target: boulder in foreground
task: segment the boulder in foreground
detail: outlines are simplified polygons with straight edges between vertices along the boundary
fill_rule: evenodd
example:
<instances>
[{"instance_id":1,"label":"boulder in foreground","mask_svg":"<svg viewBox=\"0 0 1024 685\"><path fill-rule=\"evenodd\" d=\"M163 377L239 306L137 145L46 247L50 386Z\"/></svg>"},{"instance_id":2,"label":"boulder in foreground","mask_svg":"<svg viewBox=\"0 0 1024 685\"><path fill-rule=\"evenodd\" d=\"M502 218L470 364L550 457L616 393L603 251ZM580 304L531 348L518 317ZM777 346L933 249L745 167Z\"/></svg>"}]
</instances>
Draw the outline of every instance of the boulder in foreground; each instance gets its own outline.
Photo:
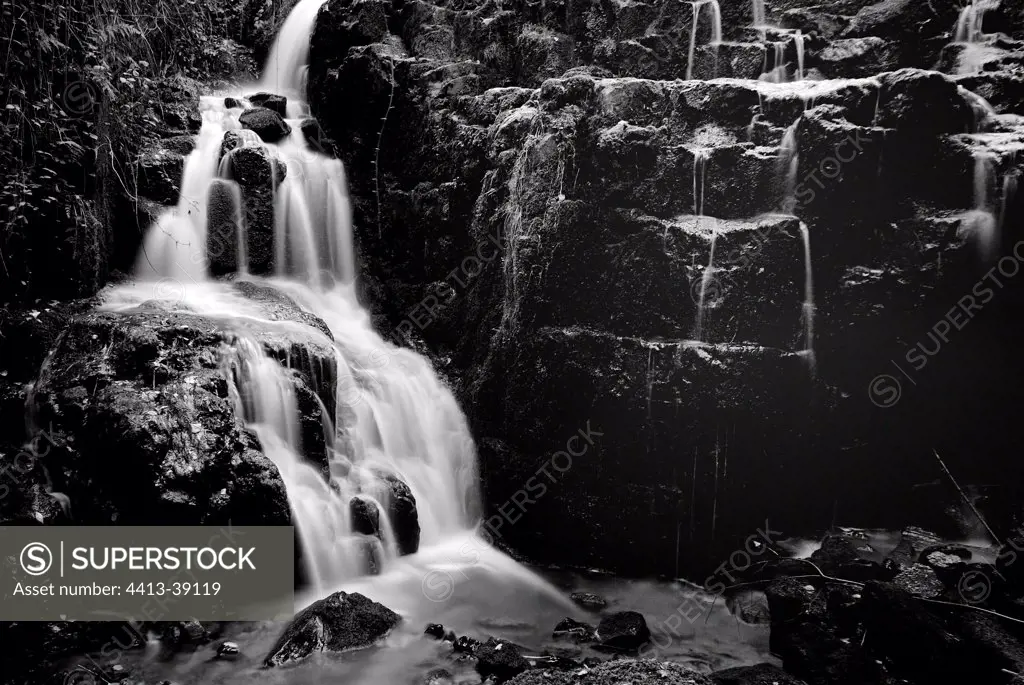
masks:
<instances>
[{"instance_id":1,"label":"boulder in foreground","mask_svg":"<svg viewBox=\"0 0 1024 685\"><path fill-rule=\"evenodd\" d=\"M385 637L401 620L398 614L358 593L337 592L311 605L298 614L279 639L264 661L265 666L270 667L283 665L306 657L315 652L324 651L341 652L368 647Z\"/></svg>"}]
</instances>

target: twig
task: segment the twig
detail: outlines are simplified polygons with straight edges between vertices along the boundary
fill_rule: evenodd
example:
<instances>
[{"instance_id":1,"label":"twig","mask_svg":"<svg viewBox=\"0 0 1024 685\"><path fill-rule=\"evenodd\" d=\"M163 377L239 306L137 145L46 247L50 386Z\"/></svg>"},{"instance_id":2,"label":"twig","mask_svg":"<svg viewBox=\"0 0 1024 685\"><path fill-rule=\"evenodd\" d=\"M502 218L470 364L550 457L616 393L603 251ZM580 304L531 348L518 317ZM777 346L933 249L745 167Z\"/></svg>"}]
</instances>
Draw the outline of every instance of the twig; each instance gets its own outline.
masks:
<instances>
[{"instance_id":1,"label":"twig","mask_svg":"<svg viewBox=\"0 0 1024 685\"><path fill-rule=\"evenodd\" d=\"M987 609L970 604L963 604L941 600L938 600L915 596L915 598L925 602L944 605L959 608L970 609L984 613L1020 624L1024 624L1024 620L1016 618Z\"/></svg>"},{"instance_id":2,"label":"twig","mask_svg":"<svg viewBox=\"0 0 1024 685\"><path fill-rule=\"evenodd\" d=\"M937 451L933 447L933 452L943 471L954 485L963 500L967 504L984 527L992 539L997 545L1002 546L1002 543L997 535L993 531L979 511L960 486L944 463Z\"/></svg>"}]
</instances>

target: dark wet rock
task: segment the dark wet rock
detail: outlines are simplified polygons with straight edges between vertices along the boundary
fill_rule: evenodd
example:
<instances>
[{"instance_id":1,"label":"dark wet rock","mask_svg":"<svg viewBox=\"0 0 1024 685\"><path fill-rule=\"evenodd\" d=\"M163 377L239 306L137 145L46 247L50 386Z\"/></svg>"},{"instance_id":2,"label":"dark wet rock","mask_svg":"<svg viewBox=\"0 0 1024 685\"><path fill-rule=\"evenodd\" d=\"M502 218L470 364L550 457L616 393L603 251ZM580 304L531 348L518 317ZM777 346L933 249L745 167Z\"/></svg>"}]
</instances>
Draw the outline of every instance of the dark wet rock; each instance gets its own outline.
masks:
<instances>
[{"instance_id":1,"label":"dark wet rock","mask_svg":"<svg viewBox=\"0 0 1024 685\"><path fill-rule=\"evenodd\" d=\"M432 623L427 625L423 633L438 640L443 640L445 633L443 626L439 624Z\"/></svg>"},{"instance_id":2,"label":"dark wet rock","mask_svg":"<svg viewBox=\"0 0 1024 685\"><path fill-rule=\"evenodd\" d=\"M411 554L416 552L419 546L420 530L416 501L409 486L394 474L378 472L378 476L383 484L383 491L378 494L386 512L393 529L400 554Z\"/></svg>"},{"instance_id":3,"label":"dark wet rock","mask_svg":"<svg viewBox=\"0 0 1024 685\"><path fill-rule=\"evenodd\" d=\"M140 195L164 205L174 206L178 199L181 177L184 166L184 155L158 142L140 153L136 163L138 190Z\"/></svg>"},{"instance_id":4,"label":"dark wet rock","mask_svg":"<svg viewBox=\"0 0 1024 685\"><path fill-rule=\"evenodd\" d=\"M285 117L287 110L287 97L275 94L262 92L248 96L249 102L255 107L262 107L273 111L281 117Z\"/></svg>"},{"instance_id":5,"label":"dark wet rock","mask_svg":"<svg viewBox=\"0 0 1024 685\"><path fill-rule=\"evenodd\" d=\"M710 677L712 682L716 685L804 685L803 681L799 680L773 664L764 663L753 666L737 667L713 672Z\"/></svg>"},{"instance_id":6,"label":"dark wet rock","mask_svg":"<svg viewBox=\"0 0 1024 685\"><path fill-rule=\"evenodd\" d=\"M881 92L879 97L877 124L911 132L916 135L964 132L970 130L972 123L971 109L957 90L957 84L950 78L936 72L917 69L902 69L880 76Z\"/></svg>"},{"instance_id":7,"label":"dark wet rock","mask_svg":"<svg viewBox=\"0 0 1024 685\"><path fill-rule=\"evenodd\" d=\"M425 685L454 685L454 680L452 675L447 669L434 669L426 674L422 682Z\"/></svg>"},{"instance_id":8,"label":"dark wet rock","mask_svg":"<svg viewBox=\"0 0 1024 685\"><path fill-rule=\"evenodd\" d=\"M357 593L338 592L309 606L297 615L281 636L264 661L267 667L279 666L298 660L320 651L341 652L368 647L383 639L401 620L399 616L386 607Z\"/></svg>"},{"instance_id":9,"label":"dark wet rock","mask_svg":"<svg viewBox=\"0 0 1024 685\"><path fill-rule=\"evenodd\" d=\"M607 606L607 601L602 597L596 594L582 591L571 593L570 598L573 602L582 607L591 611L598 611Z\"/></svg>"},{"instance_id":10,"label":"dark wet rock","mask_svg":"<svg viewBox=\"0 0 1024 685\"><path fill-rule=\"evenodd\" d=\"M950 27L955 26L958 16L958 7L950 4L918 3L911 0L882 0L860 8L850 22L844 36L877 36L898 41L901 48L901 64L929 69L935 62L939 53L948 40Z\"/></svg>"},{"instance_id":11,"label":"dark wet rock","mask_svg":"<svg viewBox=\"0 0 1024 685\"><path fill-rule=\"evenodd\" d=\"M601 646L615 650L630 651L637 650L650 640L650 632L642 614L632 611L613 613L603 617L598 626L596 636Z\"/></svg>"},{"instance_id":12,"label":"dark wet rock","mask_svg":"<svg viewBox=\"0 0 1024 685\"><path fill-rule=\"evenodd\" d=\"M480 643L476 640L468 636L460 636L454 640L453 647L454 651L466 654L474 654Z\"/></svg>"},{"instance_id":13,"label":"dark wet rock","mask_svg":"<svg viewBox=\"0 0 1024 685\"><path fill-rule=\"evenodd\" d=\"M196 80L180 75L157 80L151 106L158 121L162 122L166 134L178 134L197 133L201 127L202 121L199 107L201 94L204 90L203 86Z\"/></svg>"},{"instance_id":14,"label":"dark wet rock","mask_svg":"<svg viewBox=\"0 0 1024 685\"><path fill-rule=\"evenodd\" d=\"M245 209L242 219L246 229L246 252L250 272L257 275L271 274L274 258L274 229L275 223L274 188L283 181L287 172L287 167L274 153L263 147L243 146L229 150L231 178L240 186ZM229 144L230 131L225 137L225 144Z\"/></svg>"},{"instance_id":15,"label":"dark wet rock","mask_svg":"<svg viewBox=\"0 0 1024 685\"><path fill-rule=\"evenodd\" d=\"M771 617L770 650L781 658L785 671L810 683L845 683L886 682L885 669L858 648L863 636L859 624L859 592L849 587L830 585L818 588L801 579L786 578L775 582L766 588Z\"/></svg>"},{"instance_id":16,"label":"dark wet rock","mask_svg":"<svg viewBox=\"0 0 1024 685\"><path fill-rule=\"evenodd\" d=\"M315 118L306 118L301 122L300 129L304 136L308 146L314 150L323 154L336 157L338 153L335 142L327 136Z\"/></svg>"},{"instance_id":17,"label":"dark wet rock","mask_svg":"<svg viewBox=\"0 0 1024 685\"><path fill-rule=\"evenodd\" d=\"M352 520L352 528L354 532L372 536L380 537L380 531L379 510L373 501L358 497L353 497L350 501L350 509ZM428 626L428 635L431 627L436 627L439 634L435 637L440 638L443 634L443 628L434 623Z\"/></svg>"},{"instance_id":18,"label":"dark wet rock","mask_svg":"<svg viewBox=\"0 0 1024 685\"><path fill-rule=\"evenodd\" d=\"M54 445L46 460L54 488L74 501L76 522L97 525L196 525L232 522L253 525L287 525L290 521L289 504L276 466L262 453L258 440L245 427L229 396L224 343L236 335L220 322L155 306L124 313L94 312L76 317L56 344L50 366L38 386L38 420L49 426ZM256 331L272 348L284 344L273 331Z\"/></svg>"},{"instance_id":19,"label":"dark wet rock","mask_svg":"<svg viewBox=\"0 0 1024 685\"><path fill-rule=\"evenodd\" d=\"M595 640L596 629L591 625L577 621L568 617L561 620L555 627L552 634L556 638L568 638L578 642L587 642Z\"/></svg>"},{"instance_id":20,"label":"dark wet rock","mask_svg":"<svg viewBox=\"0 0 1024 685\"><path fill-rule=\"evenodd\" d=\"M892 581L893 585L912 594L926 598L937 598L945 592L945 586L936 574L934 570L923 564L915 564L900 572Z\"/></svg>"},{"instance_id":21,"label":"dark wet rock","mask_svg":"<svg viewBox=\"0 0 1024 685\"><path fill-rule=\"evenodd\" d=\"M239 121L243 127L255 131L264 142L273 143L278 142L290 134L291 128L278 113L270 109L262 107L254 107L243 112L239 117Z\"/></svg>"},{"instance_id":22,"label":"dark wet rock","mask_svg":"<svg viewBox=\"0 0 1024 685\"><path fill-rule=\"evenodd\" d=\"M475 649L475 654L477 661L476 668L483 678L493 677L500 682L513 677L526 670L529 666L516 645L509 642L492 637Z\"/></svg>"},{"instance_id":23,"label":"dark wet rock","mask_svg":"<svg viewBox=\"0 0 1024 685\"><path fill-rule=\"evenodd\" d=\"M898 54L897 46L890 41L876 36L861 38L851 38L832 41L815 55L818 67L828 78L855 78L872 76L879 73L893 70Z\"/></svg>"},{"instance_id":24,"label":"dark wet rock","mask_svg":"<svg viewBox=\"0 0 1024 685\"><path fill-rule=\"evenodd\" d=\"M233 659L237 657L241 654L239 646L234 642L227 641L220 644L217 649L217 657L224 659Z\"/></svg>"},{"instance_id":25,"label":"dark wet rock","mask_svg":"<svg viewBox=\"0 0 1024 685\"><path fill-rule=\"evenodd\" d=\"M209 272L214 275L221 275L238 271L240 232L243 227L242 197L240 190L235 182L222 179L212 179L207 195L207 255Z\"/></svg>"},{"instance_id":26,"label":"dark wet rock","mask_svg":"<svg viewBox=\"0 0 1024 685\"><path fill-rule=\"evenodd\" d=\"M509 681L509 685L618 685L622 683L633 685L712 685L713 681L706 676L689 669L685 665L651 659L638 659L624 658L606 662L587 669L582 673L567 672L554 670L530 670Z\"/></svg>"},{"instance_id":27,"label":"dark wet rock","mask_svg":"<svg viewBox=\"0 0 1024 685\"><path fill-rule=\"evenodd\" d=\"M324 321L314 314L303 309L289 296L270 284L244 280L239 280L232 283L233 288L250 300L260 303L262 312L270 321L299 321L322 333L329 341L333 339L330 329Z\"/></svg>"},{"instance_id":28,"label":"dark wet rock","mask_svg":"<svg viewBox=\"0 0 1024 685\"><path fill-rule=\"evenodd\" d=\"M327 55L344 55L351 48L384 41L388 33L388 17L391 12L391 4L382 0L333 0L325 4L318 15L317 26L310 45L310 59L313 64L319 59L325 59Z\"/></svg>"},{"instance_id":29,"label":"dark wet rock","mask_svg":"<svg viewBox=\"0 0 1024 685\"><path fill-rule=\"evenodd\" d=\"M244 106L242 102L236 98L230 97L225 97L224 102L224 106L229 109L236 108L241 108Z\"/></svg>"}]
</instances>

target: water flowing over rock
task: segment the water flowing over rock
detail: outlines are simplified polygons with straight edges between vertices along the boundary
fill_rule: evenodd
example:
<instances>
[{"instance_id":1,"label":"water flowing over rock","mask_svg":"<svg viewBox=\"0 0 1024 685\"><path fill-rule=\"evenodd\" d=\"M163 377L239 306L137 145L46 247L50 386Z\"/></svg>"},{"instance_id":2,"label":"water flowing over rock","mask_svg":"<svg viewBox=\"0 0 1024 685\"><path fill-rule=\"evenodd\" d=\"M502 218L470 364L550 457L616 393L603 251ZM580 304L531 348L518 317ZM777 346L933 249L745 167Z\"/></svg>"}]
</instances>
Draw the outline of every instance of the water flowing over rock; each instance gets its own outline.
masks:
<instances>
[{"instance_id":1,"label":"water flowing over rock","mask_svg":"<svg viewBox=\"0 0 1024 685\"><path fill-rule=\"evenodd\" d=\"M301 93L310 36L321 0L302 0L283 25L262 83L248 91L197 97L196 112L203 121L194 142L168 138L143 167L157 169L164 155L178 165L158 170L165 182L149 184L166 206L147 231L133 280L106 290L98 311L76 318L58 341L33 390L30 416L40 426L49 421L61 446L54 483L86 522L151 523L294 523L302 582L323 593L360 574L380 572L393 558L468 532L479 516L474 444L461 411L426 359L377 336L358 300L351 206L343 163L321 148ZM343 648L349 639L320 614L290 631L288 652ZM114 488L98 483L111 458L125 475ZM335 594L324 607L347 606L363 606Z\"/></svg>"}]
</instances>

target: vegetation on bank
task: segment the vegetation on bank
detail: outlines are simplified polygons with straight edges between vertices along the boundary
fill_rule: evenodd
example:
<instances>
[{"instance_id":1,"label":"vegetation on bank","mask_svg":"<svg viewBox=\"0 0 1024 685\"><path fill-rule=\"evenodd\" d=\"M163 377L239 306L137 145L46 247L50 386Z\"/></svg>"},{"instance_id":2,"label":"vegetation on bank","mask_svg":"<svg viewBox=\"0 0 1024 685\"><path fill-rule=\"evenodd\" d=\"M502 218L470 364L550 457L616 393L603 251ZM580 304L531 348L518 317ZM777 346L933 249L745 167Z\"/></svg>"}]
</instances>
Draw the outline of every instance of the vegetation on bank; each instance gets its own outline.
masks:
<instances>
[{"instance_id":1,"label":"vegetation on bank","mask_svg":"<svg viewBox=\"0 0 1024 685\"><path fill-rule=\"evenodd\" d=\"M11 0L0 9L0 33L2 134L0 145L0 306L92 294L108 280L112 271L128 266L146 226L136 219L134 161L145 143L168 134L163 110L169 101L189 93L189 83L238 78L240 70L249 71L294 0Z\"/></svg>"}]
</instances>

